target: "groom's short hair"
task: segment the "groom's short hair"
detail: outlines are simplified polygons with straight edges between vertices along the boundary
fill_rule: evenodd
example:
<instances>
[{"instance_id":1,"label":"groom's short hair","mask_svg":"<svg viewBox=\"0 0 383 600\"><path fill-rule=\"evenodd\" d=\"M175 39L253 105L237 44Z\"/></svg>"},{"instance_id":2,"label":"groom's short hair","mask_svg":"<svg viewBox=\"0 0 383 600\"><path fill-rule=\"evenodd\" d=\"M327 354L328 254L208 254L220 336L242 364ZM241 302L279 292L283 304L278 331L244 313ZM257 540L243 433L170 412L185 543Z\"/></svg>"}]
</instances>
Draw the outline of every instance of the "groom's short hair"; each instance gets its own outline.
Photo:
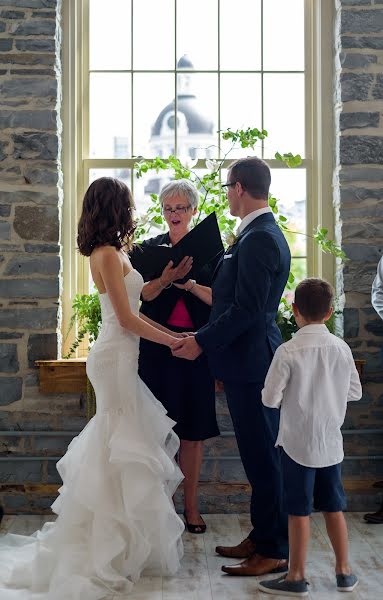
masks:
<instances>
[{"instance_id":1,"label":"groom's short hair","mask_svg":"<svg viewBox=\"0 0 383 600\"><path fill-rule=\"evenodd\" d=\"M270 170L265 161L257 157L247 157L236 160L229 167L230 179L234 182L239 182L244 190L251 196L258 199L268 200L269 191L271 180L271 175Z\"/></svg>"}]
</instances>

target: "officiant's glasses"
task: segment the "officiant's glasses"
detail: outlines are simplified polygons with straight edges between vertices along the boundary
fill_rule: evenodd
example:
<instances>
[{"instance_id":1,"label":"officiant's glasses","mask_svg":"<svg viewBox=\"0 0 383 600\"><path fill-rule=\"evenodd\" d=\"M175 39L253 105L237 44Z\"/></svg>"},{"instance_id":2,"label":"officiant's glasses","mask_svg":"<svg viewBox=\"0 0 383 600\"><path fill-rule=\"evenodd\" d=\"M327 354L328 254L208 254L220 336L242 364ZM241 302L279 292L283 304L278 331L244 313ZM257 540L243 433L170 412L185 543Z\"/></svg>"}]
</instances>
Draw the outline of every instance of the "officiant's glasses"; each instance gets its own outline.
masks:
<instances>
[{"instance_id":1,"label":"officiant's glasses","mask_svg":"<svg viewBox=\"0 0 383 600\"><path fill-rule=\"evenodd\" d=\"M170 216L172 213L177 214L186 214L187 212L191 207L190 203L189 205L185 206L176 206L174 209L169 207L164 207L163 209L163 213Z\"/></svg>"},{"instance_id":2,"label":"officiant's glasses","mask_svg":"<svg viewBox=\"0 0 383 600\"><path fill-rule=\"evenodd\" d=\"M228 182L224 184L223 183L221 187L224 188L226 188L236 185L237 182Z\"/></svg>"}]
</instances>

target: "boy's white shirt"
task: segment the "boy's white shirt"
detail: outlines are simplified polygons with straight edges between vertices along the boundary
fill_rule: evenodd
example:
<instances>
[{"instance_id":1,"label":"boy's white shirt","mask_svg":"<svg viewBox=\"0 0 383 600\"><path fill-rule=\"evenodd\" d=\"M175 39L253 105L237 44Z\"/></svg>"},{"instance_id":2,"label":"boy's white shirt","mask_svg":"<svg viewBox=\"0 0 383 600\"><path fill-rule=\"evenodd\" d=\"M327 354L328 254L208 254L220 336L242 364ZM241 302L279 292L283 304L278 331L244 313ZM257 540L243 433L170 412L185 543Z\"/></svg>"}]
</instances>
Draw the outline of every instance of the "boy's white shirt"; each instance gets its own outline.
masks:
<instances>
[{"instance_id":1,"label":"boy's white shirt","mask_svg":"<svg viewBox=\"0 0 383 600\"><path fill-rule=\"evenodd\" d=\"M262 401L265 406L272 408L281 408L280 423L276 446L282 446L284 450L295 462L307 467L327 467L343 461L343 440L340 428L344 421L348 401L357 401L363 396L359 377L350 348L346 343L329 332L325 324L306 325L298 331L293 338L277 349L267 375L262 393Z\"/></svg>"}]
</instances>

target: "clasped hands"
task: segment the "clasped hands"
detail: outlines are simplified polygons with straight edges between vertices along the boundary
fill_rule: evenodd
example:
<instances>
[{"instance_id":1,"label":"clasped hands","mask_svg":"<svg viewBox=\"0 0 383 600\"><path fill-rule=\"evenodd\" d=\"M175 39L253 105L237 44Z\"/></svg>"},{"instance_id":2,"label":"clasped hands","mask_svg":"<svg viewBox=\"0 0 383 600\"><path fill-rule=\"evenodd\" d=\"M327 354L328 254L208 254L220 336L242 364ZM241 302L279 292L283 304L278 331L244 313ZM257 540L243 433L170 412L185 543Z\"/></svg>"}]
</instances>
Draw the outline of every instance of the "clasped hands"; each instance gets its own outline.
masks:
<instances>
[{"instance_id":1,"label":"clasped hands","mask_svg":"<svg viewBox=\"0 0 383 600\"><path fill-rule=\"evenodd\" d=\"M194 360L202 353L202 349L196 341L193 333L185 333L182 338L177 338L170 348L172 352L173 356L189 360Z\"/></svg>"}]
</instances>

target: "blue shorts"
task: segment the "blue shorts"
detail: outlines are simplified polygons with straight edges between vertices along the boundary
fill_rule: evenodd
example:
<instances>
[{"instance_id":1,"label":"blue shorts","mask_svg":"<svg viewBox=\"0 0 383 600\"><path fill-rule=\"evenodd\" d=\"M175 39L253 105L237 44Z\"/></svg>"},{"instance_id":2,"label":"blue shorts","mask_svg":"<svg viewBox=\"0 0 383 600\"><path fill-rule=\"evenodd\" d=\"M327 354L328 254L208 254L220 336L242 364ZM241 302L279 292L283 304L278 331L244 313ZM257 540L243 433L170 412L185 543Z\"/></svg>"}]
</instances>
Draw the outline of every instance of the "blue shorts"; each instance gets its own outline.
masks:
<instances>
[{"instance_id":1,"label":"blue shorts","mask_svg":"<svg viewBox=\"0 0 383 600\"><path fill-rule=\"evenodd\" d=\"M345 510L346 506L346 498L343 487L341 476L341 463L332 466L319 468L306 467L297 463L288 456L282 448L282 461L285 508L288 514L294 516L306 516L311 514L313 509L324 512L337 512Z\"/></svg>"}]
</instances>

